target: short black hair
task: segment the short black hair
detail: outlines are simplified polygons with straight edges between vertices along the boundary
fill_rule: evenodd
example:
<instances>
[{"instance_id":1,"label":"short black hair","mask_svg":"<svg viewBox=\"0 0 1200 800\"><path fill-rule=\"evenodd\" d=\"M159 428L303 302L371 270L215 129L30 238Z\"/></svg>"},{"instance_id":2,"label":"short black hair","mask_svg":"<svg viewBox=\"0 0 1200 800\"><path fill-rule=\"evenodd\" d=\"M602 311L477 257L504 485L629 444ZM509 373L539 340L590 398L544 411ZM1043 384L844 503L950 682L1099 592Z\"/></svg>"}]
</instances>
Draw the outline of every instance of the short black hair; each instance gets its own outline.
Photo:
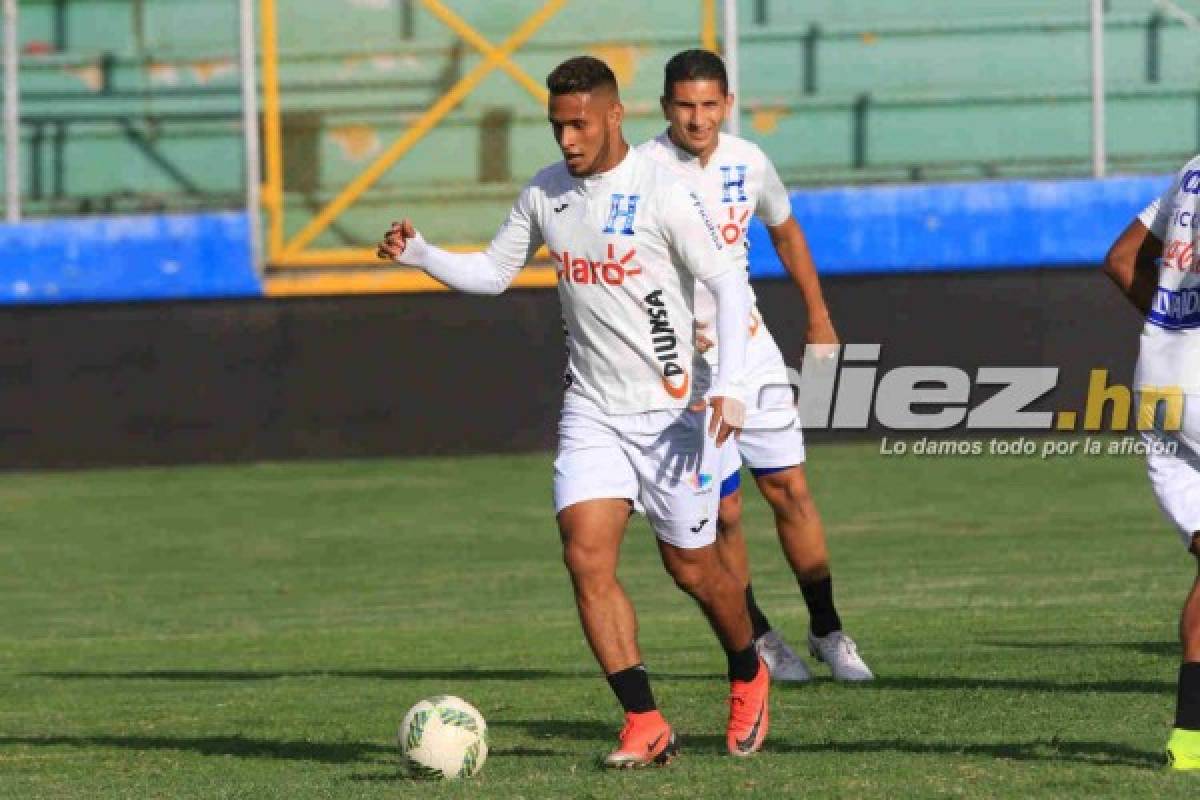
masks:
<instances>
[{"instance_id":1,"label":"short black hair","mask_svg":"<svg viewBox=\"0 0 1200 800\"><path fill-rule=\"evenodd\" d=\"M616 77L608 65L599 59L589 56L577 56L560 63L547 77L546 86L552 96L576 93L584 93L591 92L599 88L610 88L615 94L619 91Z\"/></svg>"},{"instance_id":2,"label":"short black hair","mask_svg":"<svg viewBox=\"0 0 1200 800\"><path fill-rule=\"evenodd\" d=\"M728 78L725 65L721 57L710 51L698 49L692 49L677 53L666 63L664 79L664 96L668 98L672 97L674 84L683 81L714 80L718 82L724 95L728 93Z\"/></svg>"}]
</instances>

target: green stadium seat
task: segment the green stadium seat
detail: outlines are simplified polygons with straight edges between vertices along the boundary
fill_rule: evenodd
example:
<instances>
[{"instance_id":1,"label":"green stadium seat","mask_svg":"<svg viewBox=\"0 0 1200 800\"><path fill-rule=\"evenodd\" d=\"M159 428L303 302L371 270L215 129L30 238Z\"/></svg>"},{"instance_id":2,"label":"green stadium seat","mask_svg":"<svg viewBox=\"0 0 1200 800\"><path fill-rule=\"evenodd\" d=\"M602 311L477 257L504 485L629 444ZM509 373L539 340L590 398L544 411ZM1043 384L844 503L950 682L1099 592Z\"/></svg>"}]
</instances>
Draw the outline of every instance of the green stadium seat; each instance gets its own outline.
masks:
<instances>
[{"instance_id":1,"label":"green stadium seat","mask_svg":"<svg viewBox=\"0 0 1200 800\"><path fill-rule=\"evenodd\" d=\"M1085 174L1089 163L1089 24L1086 3L1075 0L741 0L743 133L760 142L792 185ZM243 186L236 4L196 0L21 0L26 190L31 213L237 206ZM415 2L339 2L335 14L320 0L280 3L280 57L289 233L296 230L384 150L455 81L479 63L480 55ZM440 240L484 241L491 235L518 185L557 155L539 103L509 76L496 69L315 245L369 244L397 208L411 209ZM1196 34L1143 0L1109 0L1106 20L1110 105L1108 131L1114 169L1155 170L1172 168L1196 147L1200 124L1195 113ZM674 51L699 44L700 2L674 0L571 2L513 58L537 83L561 59L587 51L610 61L622 80L629 138L639 141L661 132L661 66ZM542 0L488 3L447 0L447 5L495 45L541 6Z\"/></svg>"}]
</instances>

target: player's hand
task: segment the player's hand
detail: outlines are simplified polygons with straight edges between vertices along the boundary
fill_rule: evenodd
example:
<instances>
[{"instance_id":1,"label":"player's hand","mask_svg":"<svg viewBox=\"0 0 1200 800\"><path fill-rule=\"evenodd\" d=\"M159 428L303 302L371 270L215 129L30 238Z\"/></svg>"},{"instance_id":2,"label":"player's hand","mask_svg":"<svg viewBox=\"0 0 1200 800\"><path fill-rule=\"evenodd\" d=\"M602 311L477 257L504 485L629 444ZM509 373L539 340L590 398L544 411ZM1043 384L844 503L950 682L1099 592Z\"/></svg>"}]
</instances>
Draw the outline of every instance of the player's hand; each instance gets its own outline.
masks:
<instances>
[{"instance_id":1,"label":"player's hand","mask_svg":"<svg viewBox=\"0 0 1200 800\"><path fill-rule=\"evenodd\" d=\"M731 435L737 436L745 425L745 404L736 398L721 396L714 396L708 401L713 411L709 426L708 433L715 437L715 442L717 446L723 445Z\"/></svg>"},{"instance_id":2,"label":"player's hand","mask_svg":"<svg viewBox=\"0 0 1200 800\"><path fill-rule=\"evenodd\" d=\"M806 343L811 347L811 351L819 358L830 358L836 355L840 341L832 322L827 315L817 319L811 320L806 332Z\"/></svg>"},{"instance_id":3,"label":"player's hand","mask_svg":"<svg viewBox=\"0 0 1200 800\"><path fill-rule=\"evenodd\" d=\"M707 324L698 320L694 324L694 333L695 347L698 353L703 354L712 349L715 343L703 332L710 326Z\"/></svg>"},{"instance_id":4,"label":"player's hand","mask_svg":"<svg viewBox=\"0 0 1200 800\"><path fill-rule=\"evenodd\" d=\"M377 255L380 259L397 261L405 251L408 241L416 236L415 228L409 219L406 218L399 222L393 222L391 226L378 246Z\"/></svg>"}]
</instances>

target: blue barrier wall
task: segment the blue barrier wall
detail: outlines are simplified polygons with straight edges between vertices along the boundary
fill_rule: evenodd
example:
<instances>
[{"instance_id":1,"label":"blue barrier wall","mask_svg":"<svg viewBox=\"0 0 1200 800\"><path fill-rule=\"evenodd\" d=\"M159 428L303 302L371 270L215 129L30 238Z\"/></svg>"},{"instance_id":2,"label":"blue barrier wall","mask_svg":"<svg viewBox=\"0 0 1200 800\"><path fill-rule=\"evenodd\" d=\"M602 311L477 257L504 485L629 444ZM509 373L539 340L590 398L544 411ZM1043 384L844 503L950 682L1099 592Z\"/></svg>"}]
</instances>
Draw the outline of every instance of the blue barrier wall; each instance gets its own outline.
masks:
<instances>
[{"instance_id":1,"label":"blue barrier wall","mask_svg":"<svg viewBox=\"0 0 1200 800\"><path fill-rule=\"evenodd\" d=\"M805 231L822 275L1026 268L1099 264L1111 242L1138 212L1170 183L1171 176L1138 176L1099 180L1007 181L808 190L792 192L792 208ZM263 296L263 286L252 265L249 221L245 212L178 215L103 217L33 221L14 226L0 225L0 304L17 304L256 297ZM785 274L762 224L755 218L749 230L751 274L756 278L780 277Z\"/></svg>"},{"instance_id":2,"label":"blue barrier wall","mask_svg":"<svg viewBox=\"0 0 1200 800\"><path fill-rule=\"evenodd\" d=\"M75 302L258 297L264 292L253 265L249 221L244 212L152 216L148 215L41 220L12 225L0 225L0 304L66 303Z\"/></svg>"},{"instance_id":3,"label":"blue barrier wall","mask_svg":"<svg viewBox=\"0 0 1200 800\"><path fill-rule=\"evenodd\" d=\"M957 184L888 186L796 191L791 194L794 214L804 228L821 275L1044 267L1099 264L1114 239L1149 202L1160 195L1172 180L1172 176L1160 175L1087 180L977 182ZM762 223L755 217L748 232L752 277L779 277L785 274Z\"/></svg>"}]
</instances>

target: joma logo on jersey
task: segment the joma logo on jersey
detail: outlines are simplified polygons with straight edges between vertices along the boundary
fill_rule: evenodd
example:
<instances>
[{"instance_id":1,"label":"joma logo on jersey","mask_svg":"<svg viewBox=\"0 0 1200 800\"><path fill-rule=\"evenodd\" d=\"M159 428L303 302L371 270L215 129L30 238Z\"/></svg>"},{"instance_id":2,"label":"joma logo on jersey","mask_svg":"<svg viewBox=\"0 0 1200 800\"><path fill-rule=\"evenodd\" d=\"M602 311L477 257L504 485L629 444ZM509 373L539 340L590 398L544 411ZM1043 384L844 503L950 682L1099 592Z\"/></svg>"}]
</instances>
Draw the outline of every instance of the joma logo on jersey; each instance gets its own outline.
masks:
<instances>
[{"instance_id":1,"label":"joma logo on jersey","mask_svg":"<svg viewBox=\"0 0 1200 800\"><path fill-rule=\"evenodd\" d=\"M644 301L650 324L651 338L657 360L662 364L662 383L665 391L673 398L680 399L687 395L691 378L679 363L678 338L671 324L668 311L662 299L662 290L656 290L645 296Z\"/></svg>"},{"instance_id":2,"label":"joma logo on jersey","mask_svg":"<svg viewBox=\"0 0 1200 800\"><path fill-rule=\"evenodd\" d=\"M578 284L598 284L602 283L612 286L619 286L629 277L641 274L643 270L638 266L627 266L636 255L636 248L630 248L620 259L616 258L614 245L608 244L606 261L594 261L581 257L572 257L569 251L565 249L561 254L551 250L551 255L557 263L556 273L560 280Z\"/></svg>"},{"instance_id":3,"label":"joma logo on jersey","mask_svg":"<svg viewBox=\"0 0 1200 800\"><path fill-rule=\"evenodd\" d=\"M628 195L613 193L611 197L610 209L606 226L602 232L606 234L613 234L618 232L617 228L618 222L624 223L619 232L623 235L630 236L635 234L634 224L640 195Z\"/></svg>"},{"instance_id":4,"label":"joma logo on jersey","mask_svg":"<svg viewBox=\"0 0 1200 800\"><path fill-rule=\"evenodd\" d=\"M724 165L720 167L723 178L722 189L723 193L722 202L728 204L736 202L743 203L749 201L745 189L745 180L748 166L739 164L734 166ZM733 189L737 189L737 196L734 200Z\"/></svg>"}]
</instances>

